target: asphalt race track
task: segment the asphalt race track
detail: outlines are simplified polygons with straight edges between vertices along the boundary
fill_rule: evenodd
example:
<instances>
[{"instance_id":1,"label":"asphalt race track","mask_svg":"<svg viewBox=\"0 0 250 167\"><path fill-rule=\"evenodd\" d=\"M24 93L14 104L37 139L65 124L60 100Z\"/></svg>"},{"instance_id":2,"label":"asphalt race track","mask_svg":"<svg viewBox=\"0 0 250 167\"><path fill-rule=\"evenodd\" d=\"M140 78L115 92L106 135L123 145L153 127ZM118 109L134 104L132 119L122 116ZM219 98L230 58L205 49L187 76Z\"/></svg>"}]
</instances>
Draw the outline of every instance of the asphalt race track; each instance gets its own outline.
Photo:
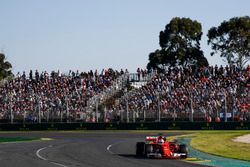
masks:
<instances>
[{"instance_id":1,"label":"asphalt race track","mask_svg":"<svg viewBox=\"0 0 250 167\"><path fill-rule=\"evenodd\" d=\"M157 135L157 133L145 132L115 132L95 131L89 132L83 131L85 132L34 132L0 133L0 137L8 137L25 136L49 138L53 138L55 140L43 141L20 142L12 143L0 143L0 166L3 167L184 167L205 166L203 165L198 165L179 160L155 159L151 159L139 158L135 156L135 143L138 141L143 141L146 135ZM176 135L181 133L169 133L164 135L166 136L171 135Z\"/></svg>"}]
</instances>

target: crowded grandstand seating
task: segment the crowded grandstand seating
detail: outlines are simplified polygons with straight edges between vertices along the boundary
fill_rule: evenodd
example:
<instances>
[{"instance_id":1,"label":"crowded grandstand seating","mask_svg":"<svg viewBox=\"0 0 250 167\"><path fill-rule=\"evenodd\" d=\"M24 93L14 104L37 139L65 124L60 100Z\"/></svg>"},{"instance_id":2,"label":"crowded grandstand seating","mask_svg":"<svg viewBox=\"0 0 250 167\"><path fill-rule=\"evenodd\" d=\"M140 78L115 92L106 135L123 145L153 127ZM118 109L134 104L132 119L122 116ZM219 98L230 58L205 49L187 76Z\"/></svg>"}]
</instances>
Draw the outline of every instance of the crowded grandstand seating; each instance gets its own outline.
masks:
<instances>
[{"instance_id":1,"label":"crowded grandstand seating","mask_svg":"<svg viewBox=\"0 0 250 167\"><path fill-rule=\"evenodd\" d=\"M247 69L241 70L234 66L228 67L213 67L211 66L207 68L198 68L194 67L184 68L168 68L165 73L160 73L156 75L145 85L138 89L136 89L130 92L122 98L121 103L112 106L108 109L110 118L110 120L119 117L123 119L128 115L129 119L134 121L139 120L157 120L160 111L161 120L185 120L187 121L191 119L191 113L194 120L207 121L221 121L221 119L236 120L240 120L242 121L249 120L250 101L249 80L250 72L249 65ZM223 115L227 112L227 118Z\"/></svg>"},{"instance_id":2,"label":"crowded grandstand seating","mask_svg":"<svg viewBox=\"0 0 250 167\"><path fill-rule=\"evenodd\" d=\"M19 74L12 80L8 81L0 88L0 121L10 121L12 112L14 121L39 122L40 118L42 122L59 121L72 121L97 122L99 116L100 122L123 121L167 121L171 120L182 121L224 121L226 112L228 115L228 121L246 121L250 119L250 85L250 66L242 70L234 66L219 67L215 66L200 68L193 67L181 68L169 68L163 73L158 73L153 70L149 71L138 68L136 74L129 74L127 70L113 71L112 69L104 70L100 73L91 71L82 73L70 71L67 75L60 74L60 72L53 72L49 75L46 71L41 73L31 71L27 77L25 73ZM113 95L116 99L110 102L108 106L103 106Z\"/></svg>"},{"instance_id":3,"label":"crowded grandstand seating","mask_svg":"<svg viewBox=\"0 0 250 167\"><path fill-rule=\"evenodd\" d=\"M21 76L19 72L14 79L5 83L0 89L0 120L9 120L11 111L15 120L20 120L30 122L37 122L40 114L42 121L58 120L62 121L66 119L68 120L76 120L80 114L84 114L85 121L91 121L92 117L91 114L83 110L87 105L89 99L94 96L99 94L111 86L113 81L119 76L124 74L123 69L120 72L110 69L104 70L99 74L96 70L95 72L91 71L82 73L70 71L67 75L60 74L60 72L53 72L49 75L46 71L41 73L37 71L33 74L32 70L27 77L24 71Z\"/></svg>"}]
</instances>

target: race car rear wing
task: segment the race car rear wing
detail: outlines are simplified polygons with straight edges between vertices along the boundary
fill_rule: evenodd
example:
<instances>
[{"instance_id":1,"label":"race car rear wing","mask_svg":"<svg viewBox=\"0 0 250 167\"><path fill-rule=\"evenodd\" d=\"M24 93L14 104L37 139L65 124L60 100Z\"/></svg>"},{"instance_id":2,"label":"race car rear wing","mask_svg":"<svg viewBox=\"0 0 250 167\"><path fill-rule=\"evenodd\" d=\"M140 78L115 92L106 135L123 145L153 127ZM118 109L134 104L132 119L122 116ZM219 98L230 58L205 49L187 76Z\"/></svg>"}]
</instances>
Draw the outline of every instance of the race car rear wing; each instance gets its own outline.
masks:
<instances>
[{"instance_id":1,"label":"race car rear wing","mask_svg":"<svg viewBox=\"0 0 250 167\"><path fill-rule=\"evenodd\" d=\"M146 139L148 141L155 141L159 138L156 136L147 136Z\"/></svg>"}]
</instances>

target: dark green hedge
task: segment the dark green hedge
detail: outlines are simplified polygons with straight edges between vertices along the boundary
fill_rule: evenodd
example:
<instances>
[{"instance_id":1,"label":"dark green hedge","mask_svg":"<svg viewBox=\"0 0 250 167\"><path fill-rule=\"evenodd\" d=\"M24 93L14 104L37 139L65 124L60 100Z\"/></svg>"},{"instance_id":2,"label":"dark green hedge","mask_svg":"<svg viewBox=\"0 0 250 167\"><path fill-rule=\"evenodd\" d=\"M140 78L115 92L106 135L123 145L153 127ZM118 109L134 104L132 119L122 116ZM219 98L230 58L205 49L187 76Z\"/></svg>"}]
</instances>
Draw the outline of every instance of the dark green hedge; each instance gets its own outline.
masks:
<instances>
[{"instance_id":1,"label":"dark green hedge","mask_svg":"<svg viewBox=\"0 0 250 167\"><path fill-rule=\"evenodd\" d=\"M23 123L17 124L8 124L6 123L0 124L0 130L3 131L24 131L35 130L33 131L39 130L37 131L44 130L249 130L250 128L250 122L209 122L211 123L203 122L159 122L151 123L153 122L147 123L122 123L118 122L116 123L47 123L35 124L31 123L21 124Z\"/></svg>"}]
</instances>

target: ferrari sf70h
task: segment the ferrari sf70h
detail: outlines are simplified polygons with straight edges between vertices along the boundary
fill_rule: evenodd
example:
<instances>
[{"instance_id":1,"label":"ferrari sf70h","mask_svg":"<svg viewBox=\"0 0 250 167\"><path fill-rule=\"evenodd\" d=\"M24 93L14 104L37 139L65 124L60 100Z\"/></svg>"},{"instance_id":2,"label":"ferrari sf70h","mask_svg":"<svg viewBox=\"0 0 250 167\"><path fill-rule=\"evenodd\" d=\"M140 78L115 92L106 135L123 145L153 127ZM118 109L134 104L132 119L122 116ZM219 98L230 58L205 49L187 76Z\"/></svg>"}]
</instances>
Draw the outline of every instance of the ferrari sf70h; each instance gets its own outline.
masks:
<instances>
[{"instance_id":1,"label":"ferrari sf70h","mask_svg":"<svg viewBox=\"0 0 250 167\"><path fill-rule=\"evenodd\" d=\"M167 141L165 137L163 136L147 136L145 142L137 142L136 147L136 155L138 156L150 158L168 158L172 159L185 158L187 157L188 152L187 148L185 144L180 144L175 140L171 141Z\"/></svg>"}]
</instances>

